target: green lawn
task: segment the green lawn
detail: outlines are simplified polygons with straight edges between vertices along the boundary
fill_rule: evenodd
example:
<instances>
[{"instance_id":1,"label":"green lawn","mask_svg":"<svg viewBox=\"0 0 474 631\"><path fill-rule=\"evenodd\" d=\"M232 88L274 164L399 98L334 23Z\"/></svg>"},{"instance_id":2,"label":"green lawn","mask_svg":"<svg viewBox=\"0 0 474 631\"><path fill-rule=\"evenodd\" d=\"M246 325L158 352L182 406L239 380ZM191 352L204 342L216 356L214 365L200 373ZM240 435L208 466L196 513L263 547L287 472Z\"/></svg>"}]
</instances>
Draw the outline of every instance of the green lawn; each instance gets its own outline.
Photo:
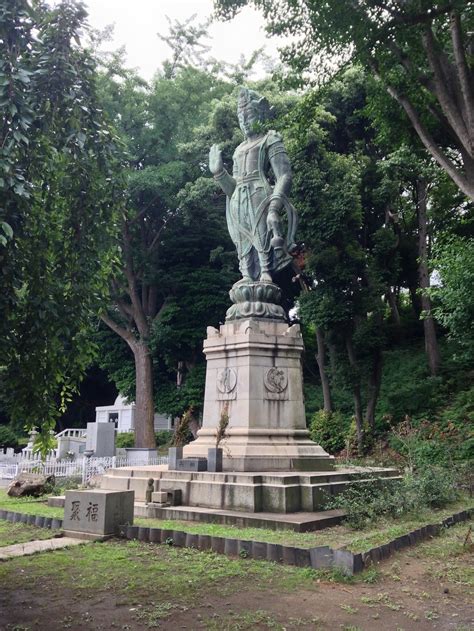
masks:
<instances>
[{"instance_id":1,"label":"green lawn","mask_svg":"<svg viewBox=\"0 0 474 631\"><path fill-rule=\"evenodd\" d=\"M474 573L464 541L469 524L459 524L432 541L399 553L378 568L372 568L351 579L331 571L319 571L239 558L231 559L215 553L128 541L114 540L13 559L0 564L0 583L4 588L0 601L5 607L5 629L27 629L46 628L53 614L55 622L51 629L90 628L130 629L177 628L238 631L260 629L346 629L365 629L367 620L380 620L381 629L412 629L417 620L435 620L438 628L467 629L464 625L470 616L471 588L474 584ZM14 602L32 602L38 589L41 607L15 607ZM449 594L444 596L441 587L448 587Z\"/></svg>"},{"instance_id":2,"label":"green lawn","mask_svg":"<svg viewBox=\"0 0 474 631\"><path fill-rule=\"evenodd\" d=\"M424 511L417 514L405 516L398 519L380 519L365 530L355 531L344 525L337 526L314 532L300 533L285 530L281 531L258 528L241 528L225 525L200 523L172 520L163 520L143 518L137 518L134 524L152 527L225 537L237 538L305 547L328 545L332 547L346 547L354 552L362 552L376 545L380 545L423 525L437 522L454 513L472 507L472 502L467 497L441 510ZM4 490L0 490L0 508L24 513L63 518L64 509L48 507L45 500L34 498L9 498Z\"/></svg>"},{"instance_id":3,"label":"green lawn","mask_svg":"<svg viewBox=\"0 0 474 631\"><path fill-rule=\"evenodd\" d=\"M13 523L2 520L0 520L0 547L42 539L49 539L53 537L57 530L46 529L20 523Z\"/></svg>"},{"instance_id":4,"label":"green lawn","mask_svg":"<svg viewBox=\"0 0 474 631\"><path fill-rule=\"evenodd\" d=\"M471 505L466 498L440 510L427 510L415 515L404 516L396 520L390 519L380 519L372 525L360 531L356 531L346 526L341 525L314 532L300 533L285 530L279 531L260 528L241 528L225 525L188 522L184 521L137 518L134 524L173 530L181 530L186 532L209 535L292 545L300 547L312 547L326 545L333 547L340 547L344 546L354 552L362 552L387 542L410 531L427 524L439 522L451 514L467 509Z\"/></svg>"}]
</instances>

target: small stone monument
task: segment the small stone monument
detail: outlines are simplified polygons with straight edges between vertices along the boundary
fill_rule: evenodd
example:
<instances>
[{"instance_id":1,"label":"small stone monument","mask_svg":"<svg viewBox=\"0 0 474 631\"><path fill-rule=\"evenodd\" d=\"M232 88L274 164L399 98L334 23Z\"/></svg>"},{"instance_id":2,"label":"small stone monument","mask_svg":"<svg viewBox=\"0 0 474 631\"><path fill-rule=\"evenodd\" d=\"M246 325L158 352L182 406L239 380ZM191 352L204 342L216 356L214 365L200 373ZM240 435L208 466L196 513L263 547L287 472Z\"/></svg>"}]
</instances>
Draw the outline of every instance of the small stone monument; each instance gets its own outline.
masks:
<instances>
[{"instance_id":1,"label":"small stone monument","mask_svg":"<svg viewBox=\"0 0 474 631\"><path fill-rule=\"evenodd\" d=\"M75 491L66 491L65 499L63 528L67 536L96 539L104 539L112 536L118 532L119 526L126 524L133 524L134 502L134 491L119 491L99 489L93 490Z\"/></svg>"},{"instance_id":2,"label":"small stone monument","mask_svg":"<svg viewBox=\"0 0 474 631\"><path fill-rule=\"evenodd\" d=\"M86 452L92 452L93 457L108 457L115 456L115 427L114 423L91 422L87 424Z\"/></svg>"}]
</instances>

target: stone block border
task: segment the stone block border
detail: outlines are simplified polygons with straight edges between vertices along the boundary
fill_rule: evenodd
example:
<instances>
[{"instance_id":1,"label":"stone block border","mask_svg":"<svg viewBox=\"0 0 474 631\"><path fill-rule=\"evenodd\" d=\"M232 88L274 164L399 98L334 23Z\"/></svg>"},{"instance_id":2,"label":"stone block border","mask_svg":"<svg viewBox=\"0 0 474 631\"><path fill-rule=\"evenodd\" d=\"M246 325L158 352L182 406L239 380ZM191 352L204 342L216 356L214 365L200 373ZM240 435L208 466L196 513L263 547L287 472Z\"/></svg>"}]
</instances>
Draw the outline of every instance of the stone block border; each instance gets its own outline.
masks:
<instances>
[{"instance_id":1,"label":"stone block border","mask_svg":"<svg viewBox=\"0 0 474 631\"><path fill-rule=\"evenodd\" d=\"M0 509L0 519L12 522L18 522L39 527L53 529L61 529L63 524L63 519L42 516L38 516L33 514L26 514Z\"/></svg>"},{"instance_id":2,"label":"stone block border","mask_svg":"<svg viewBox=\"0 0 474 631\"><path fill-rule=\"evenodd\" d=\"M145 542L166 544L181 547L189 547L204 551L209 550L230 556L272 561L300 567L310 567L314 569L331 568L338 568L348 575L352 575L390 556L395 552L403 548L415 545L440 534L441 530L467 520L474 514L474 507L448 516L442 522L426 525L379 546L362 553L354 553L343 548L334 550L328 546L322 546L311 548L302 548L271 543L244 540L189 533L182 531L126 525L120 527L119 537L129 539L137 539ZM63 524L61 519L21 513L0 509L0 518L12 522L18 522L50 529L61 529Z\"/></svg>"},{"instance_id":3,"label":"stone block border","mask_svg":"<svg viewBox=\"0 0 474 631\"><path fill-rule=\"evenodd\" d=\"M442 529L467 520L474 514L474 507L449 516L440 523L427 525L363 553L353 553L345 548L333 549L328 546L322 546L311 548L302 548L270 543L187 533L182 531L124 525L120 527L119 537L132 540L137 539L141 541L193 548L203 551L210 550L228 556L272 561L300 567L310 567L314 569L331 568L338 568L348 575L353 575L389 556L402 548L414 545L440 534Z\"/></svg>"}]
</instances>

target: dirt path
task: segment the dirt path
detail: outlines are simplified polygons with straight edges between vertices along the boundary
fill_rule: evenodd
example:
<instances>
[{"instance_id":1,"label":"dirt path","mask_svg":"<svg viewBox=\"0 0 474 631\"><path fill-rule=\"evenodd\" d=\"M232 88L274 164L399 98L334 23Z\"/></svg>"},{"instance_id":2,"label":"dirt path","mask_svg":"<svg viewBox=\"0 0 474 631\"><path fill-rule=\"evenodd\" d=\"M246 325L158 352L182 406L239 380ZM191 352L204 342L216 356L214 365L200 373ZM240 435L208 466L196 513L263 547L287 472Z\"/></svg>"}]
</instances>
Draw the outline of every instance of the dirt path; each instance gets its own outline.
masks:
<instances>
[{"instance_id":1,"label":"dirt path","mask_svg":"<svg viewBox=\"0 0 474 631\"><path fill-rule=\"evenodd\" d=\"M466 631L474 629L473 590L468 585L472 564L472 553L459 547L463 536L459 529L459 534L446 541L438 540L398 554L375 569L353 583L339 583L316 578L309 581L303 570L295 570L291 575L292 585L280 583L278 566L269 566L269 580L256 579L251 572L254 562L240 562L244 574L213 583L203 570L200 595L187 598L185 593L170 594L156 576L156 590L151 583L145 593L131 583L125 591L119 584L127 570L127 565L123 566L122 576L110 575L101 589L88 589L84 567L79 568L82 588L58 585L54 577L54 553L50 553L51 563L48 571L42 558L41 572L34 571L35 563L32 556L24 567L17 566L11 575L11 584L1 582L0 605L0 630L5 631L43 630L53 631L65 629L100 631L114 629L141 631L152 628L168 630L198 629L239 631L245 629L300 629L360 631ZM151 549L137 543L137 563L143 563L143 573L153 564L146 552ZM169 558L170 581L181 577L173 576L173 559ZM202 559L202 553L192 552L188 558ZM173 556L178 560L185 551L177 550ZM185 581L179 584L182 591Z\"/></svg>"}]
</instances>

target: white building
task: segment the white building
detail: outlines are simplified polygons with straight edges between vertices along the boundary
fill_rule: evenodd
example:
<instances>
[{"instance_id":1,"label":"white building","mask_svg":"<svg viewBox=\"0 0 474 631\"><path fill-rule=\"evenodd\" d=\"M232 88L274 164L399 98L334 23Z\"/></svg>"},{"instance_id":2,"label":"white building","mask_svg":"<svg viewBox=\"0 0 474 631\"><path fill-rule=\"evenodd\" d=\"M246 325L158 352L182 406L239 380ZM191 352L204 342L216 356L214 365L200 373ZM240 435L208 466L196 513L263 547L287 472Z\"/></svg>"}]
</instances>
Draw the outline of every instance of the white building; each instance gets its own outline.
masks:
<instances>
[{"instance_id":1,"label":"white building","mask_svg":"<svg viewBox=\"0 0 474 631\"><path fill-rule=\"evenodd\" d=\"M96 407L96 422L114 422L118 432L129 432L134 430L134 425L135 403L128 403L120 394L116 399L113 405ZM155 413L154 418L154 426L155 432L162 430L174 430L174 421L169 417Z\"/></svg>"}]
</instances>

